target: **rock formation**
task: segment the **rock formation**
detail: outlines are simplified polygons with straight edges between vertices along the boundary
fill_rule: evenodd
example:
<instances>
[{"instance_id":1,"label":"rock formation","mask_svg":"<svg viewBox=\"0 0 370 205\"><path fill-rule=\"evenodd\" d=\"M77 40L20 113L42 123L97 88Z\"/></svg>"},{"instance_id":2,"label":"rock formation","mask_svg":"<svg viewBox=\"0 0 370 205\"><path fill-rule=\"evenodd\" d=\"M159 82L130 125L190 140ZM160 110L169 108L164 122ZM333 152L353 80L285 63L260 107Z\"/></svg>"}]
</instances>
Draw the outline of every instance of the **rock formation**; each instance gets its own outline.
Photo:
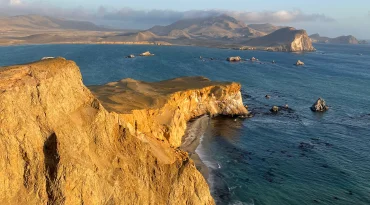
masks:
<instances>
[{"instance_id":1,"label":"rock formation","mask_svg":"<svg viewBox=\"0 0 370 205\"><path fill-rule=\"evenodd\" d=\"M61 58L55 58L24 65L0 68L0 204L214 204L206 182L186 153L178 149L185 129L187 120L207 113L211 115L223 114L228 115L242 115L248 112L243 106L240 91L240 85L235 83L216 83L203 78L178 79L167 82L149 83L127 80L93 87L95 95L90 92L88 88L83 85L81 75L75 63ZM114 90L128 88L118 95L111 94ZM189 80L194 83L185 83Z\"/></svg>"},{"instance_id":2,"label":"rock formation","mask_svg":"<svg viewBox=\"0 0 370 205\"><path fill-rule=\"evenodd\" d=\"M299 60L294 64L297 66L301 66L305 65L304 62L303 62Z\"/></svg>"},{"instance_id":3,"label":"rock formation","mask_svg":"<svg viewBox=\"0 0 370 205\"><path fill-rule=\"evenodd\" d=\"M292 52L311 51L315 51L315 49L312 45L311 39L308 36L306 30L297 30L291 27L286 27L288 28L283 28L276 31L268 35L261 37L255 38L250 40L245 43L246 46L262 47L266 47L266 50L273 51L285 51Z\"/></svg>"},{"instance_id":4,"label":"rock formation","mask_svg":"<svg viewBox=\"0 0 370 205\"><path fill-rule=\"evenodd\" d=\"M326 104L325 100L321 98L320 98L311 106L311 110L314 112L324 112L328 110L329 108Z\"/></svg>"},{"instance_id":5,"label":"rock formation","mask_svg":"<svg viewBox=\"0 0 370 205\"><path fill-rule=\"evenodd\" d=\"M273 113L278 113L279 111L279 107L278 106L274 106L269 110Z\"/></svg>"},{"instance_id":6,"label":"rock formation","mask_svg":"<svg viewBox=\"0 0 370 205\"><path fill-rule=\"evenodd\" d=\"M152 54L148 51L145 52L140 54L140 56L154 56L154 54Z\"/></svg>"},{"instance_id":7,"label":"rock formation","mask_svg":"<svg viewBox=\"0 0 370 205\"><path fill-rule=\"evenodd\" d=\"M229 57L228 56L227 61L233 62L237 62L241 61L241 57L237 56L235 57Z\"/></svg>"}]
</instances>

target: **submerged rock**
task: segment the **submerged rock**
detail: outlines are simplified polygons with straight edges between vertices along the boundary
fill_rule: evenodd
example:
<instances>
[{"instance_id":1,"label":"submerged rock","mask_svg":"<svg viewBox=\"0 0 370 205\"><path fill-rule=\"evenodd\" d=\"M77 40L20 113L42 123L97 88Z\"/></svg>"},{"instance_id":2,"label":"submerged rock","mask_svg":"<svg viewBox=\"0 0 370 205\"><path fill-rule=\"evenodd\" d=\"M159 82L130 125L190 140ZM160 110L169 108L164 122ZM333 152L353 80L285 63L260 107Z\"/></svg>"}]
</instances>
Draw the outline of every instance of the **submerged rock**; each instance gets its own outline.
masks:
<instances>
[{"instance_id":1,"label":"submerged rock","mask_svg":"<svg viewBox=\"0 0 370 205\"><path fill-rule=\"evenodd\" d=\"M135 58L135 55L131 54L132 55L128 55L126 58Z\"/></svg>"},{"instance_id":2,"label":"submerged rock","mask_svg":"<svg viewBox=\"0 0 370 205\"><path fill-rule=\"evenodd\" d=\"M325 100L321 98L320 98L311 106L311 110L314 112L324 112L328 110L329 108L326 104Z\"/></svg>"},{"instance_id":3,"label":"submerged rock","mask_svg":"<svg viewBox=\"0 0 370 205\"><path fill-rule=\"evenodd\" d=\"M298 60L295 65L297 66L301 66L305 65L304 62L303 62L299 60Z\"/></svg>"},{"instance_id":4,"label":"submerged rock","mask_svg":"<svg viewBox=\"0 0 370 205\"><path fill-rule=\"evenodd\" d=\"M259 60L254 57L253 57L249 60L254 61L256 61Z\"/></svg>"},{"instance_id":5,"label":"submerged rock","mask_svg":"<svg viewBox=\"0 0 370 205\"><path fill-rule=\"evenodd\" d=\"M152 54L148 51L145 52L140 54L140 56L154 56L154 54Z\"/></svg>"},{"instance_id":6,"label":"submerged rock","mask_svg":"<svg viewBox=\"0 0 370 205\"><path fill-rule=\"evenodd\" d=\"M267 99L270 99L271 96L269 95L265 95L266 100Z\"/></svg>"},{"instance_id":7,"label":"submerged rock","mask_svg":"<svg viewBox=\"0 0 370 205\"><path fill-rule=\"evenodd\" d=\"M237 62L241 61L241 57L237 56L235 57L231 57L227 58L227 61L232 62Z\"/></svg>"}]
</instances>

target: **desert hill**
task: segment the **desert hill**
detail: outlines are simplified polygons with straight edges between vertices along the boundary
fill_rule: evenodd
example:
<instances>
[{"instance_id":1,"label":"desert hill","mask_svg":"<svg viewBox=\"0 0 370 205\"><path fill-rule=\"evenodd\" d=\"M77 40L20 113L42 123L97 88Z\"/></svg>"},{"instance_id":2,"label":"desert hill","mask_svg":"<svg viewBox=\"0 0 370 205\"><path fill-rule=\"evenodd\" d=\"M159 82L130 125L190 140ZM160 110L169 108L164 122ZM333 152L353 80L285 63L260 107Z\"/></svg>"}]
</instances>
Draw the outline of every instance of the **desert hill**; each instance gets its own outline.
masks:
<instances>
[{"instance_id":1,"label":"desert hill","mask_svg":"<svg viewBox=\"0 0 370 205\"><path fill-rule=\"evenodd\" d=\"M37 29L41 30L52 29L72 29L77 30L98 31L105 31L109 29L98 26L90 22L84 21L77 21L51 17L46 16L34 15L22 15L20 16L4 17L0 17L0 26L1 30L20 30Z\"/></svg>"}]
</instances>

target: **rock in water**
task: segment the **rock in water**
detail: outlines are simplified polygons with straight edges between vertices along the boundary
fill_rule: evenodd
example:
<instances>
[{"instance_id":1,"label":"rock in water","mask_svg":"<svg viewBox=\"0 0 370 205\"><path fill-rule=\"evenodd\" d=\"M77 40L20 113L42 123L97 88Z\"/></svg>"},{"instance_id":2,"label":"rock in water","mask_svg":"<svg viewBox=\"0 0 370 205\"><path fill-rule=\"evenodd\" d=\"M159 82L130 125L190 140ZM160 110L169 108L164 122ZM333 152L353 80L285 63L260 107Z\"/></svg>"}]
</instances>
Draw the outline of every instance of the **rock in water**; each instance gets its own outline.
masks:
<instances>
[{"instance_id":1,"label":"rock in water","mask_svg":"<svg viewBox=\"0 0 370 205\"><path fill-rule=\"evenodd\" d=\"M258 60L254 57L253 57L249 60L254 61Z\"/></svg>"},{"instance_id":2,"label":"rock in water","mask_svg":"<svg viewBox=\"0 0 370 205\"><path fill-rule=\"evenodd\" d=\"M303 62L299 60L298 60L295 65L297 66L301 66L305 65L304 62Z\"/></svg>"},{"instance_id":3,"label":"rock in water","mask_svg":"<svg viewBox=\"0 0 370 205\"><path fill-rule=\"evenodd\" d=\"M324 112L328 110L329 108L326 104L325 100L321 98L320 98L312 105L311 110L314 112Z\"/></svg>"},{"instance_id":4,"label":"rock in water","mask_svg":"<svg viewBox=\"0 0 370 205\"><path fill-rule=\"evenodd\" d=\"M154 56L154 54L152 54L148 51L145 52L140 54L140 56Z\"/></svg>"},{"instance_id":5,"label":"rock in water","mask_svg":"<svg viewBox=\"0 0 370 205\"><path fill-rule=\"evenodd\" d=\"M241 57L237 56L235 57L231 57L227 58L227 61L232 62L237 62L241 61Z\"/></svg>"},{"instance_id":6,"label":"rock in water","mask_svg":"<svg viewBox=\"0 0 370 205\"><path fill-rule=\"evenodd\" d=\"M131 54L132 55L127 56L127 58L135 58L135 55Z\"/></svg>"},{"instance_id":7,"label":"rock in water","mask_svg":"<svg viewBox=\"0 0 370 205\"><path fill-rule=\"evenodd\" d=\"M279 111L279 107L278 106L274 106L269 110L274 113L278 113Z\"/></svg>"}]
</instances>

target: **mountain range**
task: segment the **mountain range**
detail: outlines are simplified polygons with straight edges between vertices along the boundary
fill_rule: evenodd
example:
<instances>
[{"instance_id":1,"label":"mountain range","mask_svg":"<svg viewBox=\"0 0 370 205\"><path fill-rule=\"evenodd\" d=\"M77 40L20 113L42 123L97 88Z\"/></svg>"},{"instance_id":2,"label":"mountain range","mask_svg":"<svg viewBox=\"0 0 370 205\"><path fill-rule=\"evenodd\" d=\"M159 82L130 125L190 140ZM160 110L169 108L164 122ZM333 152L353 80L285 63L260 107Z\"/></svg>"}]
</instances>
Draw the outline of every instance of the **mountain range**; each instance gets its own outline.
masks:
<instances>
[{"instance_id":1,"label":"mountain range","mask_svg":"<svg viewBox=\"0 0 370 205\"><path fill-rule=\"evenodd\" d=\"M0 17L0 26L1 30L31 30L36 29L40 30L65 29L83 30L90 31L108 31L109 29L95 25L96 24L86 21L77 21L51 17L47 16L31 15L23 15L19 16L5 17Z\"/></svg>"},{"instance_id":2,"label":"mountain range","mask_svg":"<svg viewBox=\"0 0 370 205\"><path fill-rule=\"evenodd\" d=\"M241 49L259 49L273 51L313 51L312 42L317 43L340 43L359 44L365 42L359 41L354 36L344 36L336 38L321 37L320 35L316 34L308 36L306 30L298 30L294 28L285 26L277 26L269 23L261 24L247 24L232 17L227 15L221 15L202 18L183 19L166 26L155 26L149 29L140 31L129 30L111 29L106 28L87 21L79 21L56 18L47 16L29 15L24 16L0 17L0 45L29 44L72 43L131 44L191 45L213 47Z\"/></svg>"}]
</instances>

